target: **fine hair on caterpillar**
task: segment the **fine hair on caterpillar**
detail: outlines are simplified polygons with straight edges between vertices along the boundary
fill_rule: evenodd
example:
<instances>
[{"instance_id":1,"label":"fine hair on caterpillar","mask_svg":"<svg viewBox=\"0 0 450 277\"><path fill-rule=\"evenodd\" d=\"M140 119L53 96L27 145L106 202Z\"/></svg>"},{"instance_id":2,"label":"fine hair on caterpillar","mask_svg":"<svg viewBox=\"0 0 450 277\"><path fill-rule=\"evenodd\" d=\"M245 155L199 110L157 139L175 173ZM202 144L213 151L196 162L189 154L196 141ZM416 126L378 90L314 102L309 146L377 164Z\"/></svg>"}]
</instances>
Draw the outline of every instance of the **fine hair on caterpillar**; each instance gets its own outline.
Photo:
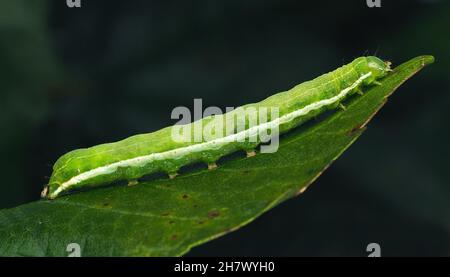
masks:
<instances>
[{"instance_id":1,"label":"fine hair on caterpillar","mask_svg":"<svg viewBox=\"0 0 450 277\"><path fill-rule=\"evenodd\" d=\"M235 109L228 109L223 115L218 107L209 107L199 117L194 108L194 122L189 111L186 107L177 107L172 113L172 119L181 119L177 124L151 133L136 135L120 141L72 151L59 158L53 167L53 172L48 184L42 193L43 197L50 199L87 187L91 188L125 180L134 185L138 183L138 179L145 175L162 172L167 174L170 178L174 178L182 167L200 162L207 164L209 170L216 170L217 162L220 158L238 151L245 151L249 158L255 156L257 147L261 146L261 152L274 153L279 147L279 136L328 111L346 107L341 103L354 94L363 94L366 87L382 84L378 82L391 71L389 63L372 56L358 58L350 63L310 81L302 83L287 91L275 94L259 102L245 105ZM261 145L270 141L270 145Z\"/></svg>"}]
</instances>

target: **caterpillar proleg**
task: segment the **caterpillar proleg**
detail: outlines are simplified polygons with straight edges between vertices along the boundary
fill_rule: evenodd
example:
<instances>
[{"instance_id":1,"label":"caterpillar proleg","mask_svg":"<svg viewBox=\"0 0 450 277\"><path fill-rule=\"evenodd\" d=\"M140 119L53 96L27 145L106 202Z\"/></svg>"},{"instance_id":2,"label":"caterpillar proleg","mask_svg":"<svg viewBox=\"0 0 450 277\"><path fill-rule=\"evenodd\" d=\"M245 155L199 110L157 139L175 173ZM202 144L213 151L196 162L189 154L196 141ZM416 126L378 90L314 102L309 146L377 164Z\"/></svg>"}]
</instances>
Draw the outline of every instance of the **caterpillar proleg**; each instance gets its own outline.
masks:
<instances>
[{"instance_id":1,"label":"caterpillar proleg","mask_svg":"<svg viewBox=\"0 0 450 277\"><path fill-rule=\"evenodd\" d=\"M356 93L361 94L367 86L374 85L390 71L390 63L373 56L357 58L352 62L313 80L302 83L287 91L276 94L260 102L246 105L222 115L209 116L185 126L192 127L199 123L218 129L225 128L228 118L238 117L245 109L253 108L258 111L263 109L276 107L278 111L278 116L269 113L266 121L262 122L248 116L244 116L245 120L233 128L233 132L225 131L223 136L209 139L174 141L171 135L175 126L168 127L152 133L137 135L120 141L72 151L60 157L54 165L50 180L42 192L42 197L52 199L80 188L89 187L95 187L121 180L126 180L134 185L139 178L152 173L163 172L174 178L181 167L198 162L205 162L211 170L215 169L217 160L223 156L241 150L246 151L248 157L254 156L256 147L263 141L258 135L261 131L277 129L280 134L290 130L310 119L328 110L341 108L345 109L341 102Z\"/></svg>"}]
</instances>

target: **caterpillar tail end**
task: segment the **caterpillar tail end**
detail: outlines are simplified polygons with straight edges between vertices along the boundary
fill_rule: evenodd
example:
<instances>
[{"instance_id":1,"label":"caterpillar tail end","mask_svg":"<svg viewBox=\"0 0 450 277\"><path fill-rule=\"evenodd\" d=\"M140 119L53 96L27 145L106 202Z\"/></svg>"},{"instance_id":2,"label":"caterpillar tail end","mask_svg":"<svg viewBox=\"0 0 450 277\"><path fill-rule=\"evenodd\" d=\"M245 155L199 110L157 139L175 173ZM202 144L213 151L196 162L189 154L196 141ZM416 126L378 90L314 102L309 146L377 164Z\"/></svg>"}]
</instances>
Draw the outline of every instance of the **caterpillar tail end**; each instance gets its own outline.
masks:
<instances>
[{"instance_id":1,"label":"caterpillar tail end","mask_svg":"<svg viewBox=\"0 0 450 277\"><path fill-rule=\"evenodd\" d=\"M40 196L42 196L40 197L44 199L48 198L49 189L48 185L45 185L42 191L41 192Z\"/></svg>"},{"instance_id":2,"label":"caterpillar tail end","mask_svg":"<svg viewBox=\"0 0 450 277\"><path fill-rule=\"evenodd\" d=\"M256 156L256 151L252 150L253 151L248 151L246 152L247 158L253 157Z\"/></svg>"}]
</instances>

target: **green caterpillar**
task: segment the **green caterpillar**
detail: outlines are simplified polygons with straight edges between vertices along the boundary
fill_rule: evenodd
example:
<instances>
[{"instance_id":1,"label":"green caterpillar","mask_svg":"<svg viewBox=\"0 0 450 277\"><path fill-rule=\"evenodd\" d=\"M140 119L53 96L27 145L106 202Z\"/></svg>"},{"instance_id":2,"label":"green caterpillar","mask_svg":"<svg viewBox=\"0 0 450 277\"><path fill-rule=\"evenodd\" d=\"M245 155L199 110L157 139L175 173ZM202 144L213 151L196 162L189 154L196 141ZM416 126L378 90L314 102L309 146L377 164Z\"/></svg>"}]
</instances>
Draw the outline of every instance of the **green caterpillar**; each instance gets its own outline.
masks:
<instances>
[{"instance_id":1,"label":"green caterpillar","mask_svg":"<svg viewBox=\"0 0 450 277\"><path fill-rule=\"evenodd\" d=\"M41 197L52 199L78 189L88 187L95 187L121 180L127 180L134 185L141 176L159 172L166 172L172 178L182 166L199 162L206 162L211 170L216 167L215 162L222 156L241 150L247 151L248 156L254 156L256 147L263 141L256 135L262 130L278 128L279 133L284 133L327 110L335 109L342 106L341 102L355 93L362 93L361 89L373 84L379 84L377 80L381 79L391 71L389 62L385 62L374 56L359 57L350 63L310 81L298 85L288 91L276 94L260 102L243 106L244 109L237 109L222 115L210 116L184 126L193 127L197 124L209 125L217 129L221 129L228 119L241 114L245 109L252 108L257 110L274 107L278 109L279 116L268 116L267 122L256 121L256 125L249 124L255 120L250 116L244 116L245 120L226 131L224 136L208 140L202 138L183 141L174 141L171 135L175 126L168 127L152 133L137 135L118 142L99 145L90 148L74 150L60 157L54 165L53 170L49 183L42 192Z\"/></svg>"}]
</instances>

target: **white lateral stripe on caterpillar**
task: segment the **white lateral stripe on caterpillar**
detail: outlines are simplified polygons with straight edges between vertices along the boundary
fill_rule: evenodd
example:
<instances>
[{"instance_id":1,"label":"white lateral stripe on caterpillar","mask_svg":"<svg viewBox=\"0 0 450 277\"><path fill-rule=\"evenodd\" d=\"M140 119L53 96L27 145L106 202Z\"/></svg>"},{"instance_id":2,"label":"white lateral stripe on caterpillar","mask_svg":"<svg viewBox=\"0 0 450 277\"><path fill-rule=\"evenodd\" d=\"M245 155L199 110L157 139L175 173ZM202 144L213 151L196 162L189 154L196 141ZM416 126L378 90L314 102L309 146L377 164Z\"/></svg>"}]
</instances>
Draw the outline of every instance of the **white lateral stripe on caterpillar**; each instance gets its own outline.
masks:
<instances>
[{"instance_id":1,"label":"white lateral stripe on caterpillar","mask_svg":"<svg viewBox=\"0 0 450 277\"><path fill-rule=\"evenodd\" d=\"M153 161L183 156L187 154L216 148L232 141L237 141L252 136L257 135L260 130L274 129L282 124L287 123L314 110L319 109L324 106L330 105L339 101L344 98L354 89L373 73L370 72L363 75L350 86L344 89L336 96L313 103L306 106L301 109L292 112L276 119L248 129L232 135L216 139L209 141L188 146L159 153L154 153L117 162L90 170L73 177L59 186L50 196L51 199L57 196L63 191L70 187L79 183L101 175L113 173L120 167L141 166Z\"/></svg>"}]
</instances>

